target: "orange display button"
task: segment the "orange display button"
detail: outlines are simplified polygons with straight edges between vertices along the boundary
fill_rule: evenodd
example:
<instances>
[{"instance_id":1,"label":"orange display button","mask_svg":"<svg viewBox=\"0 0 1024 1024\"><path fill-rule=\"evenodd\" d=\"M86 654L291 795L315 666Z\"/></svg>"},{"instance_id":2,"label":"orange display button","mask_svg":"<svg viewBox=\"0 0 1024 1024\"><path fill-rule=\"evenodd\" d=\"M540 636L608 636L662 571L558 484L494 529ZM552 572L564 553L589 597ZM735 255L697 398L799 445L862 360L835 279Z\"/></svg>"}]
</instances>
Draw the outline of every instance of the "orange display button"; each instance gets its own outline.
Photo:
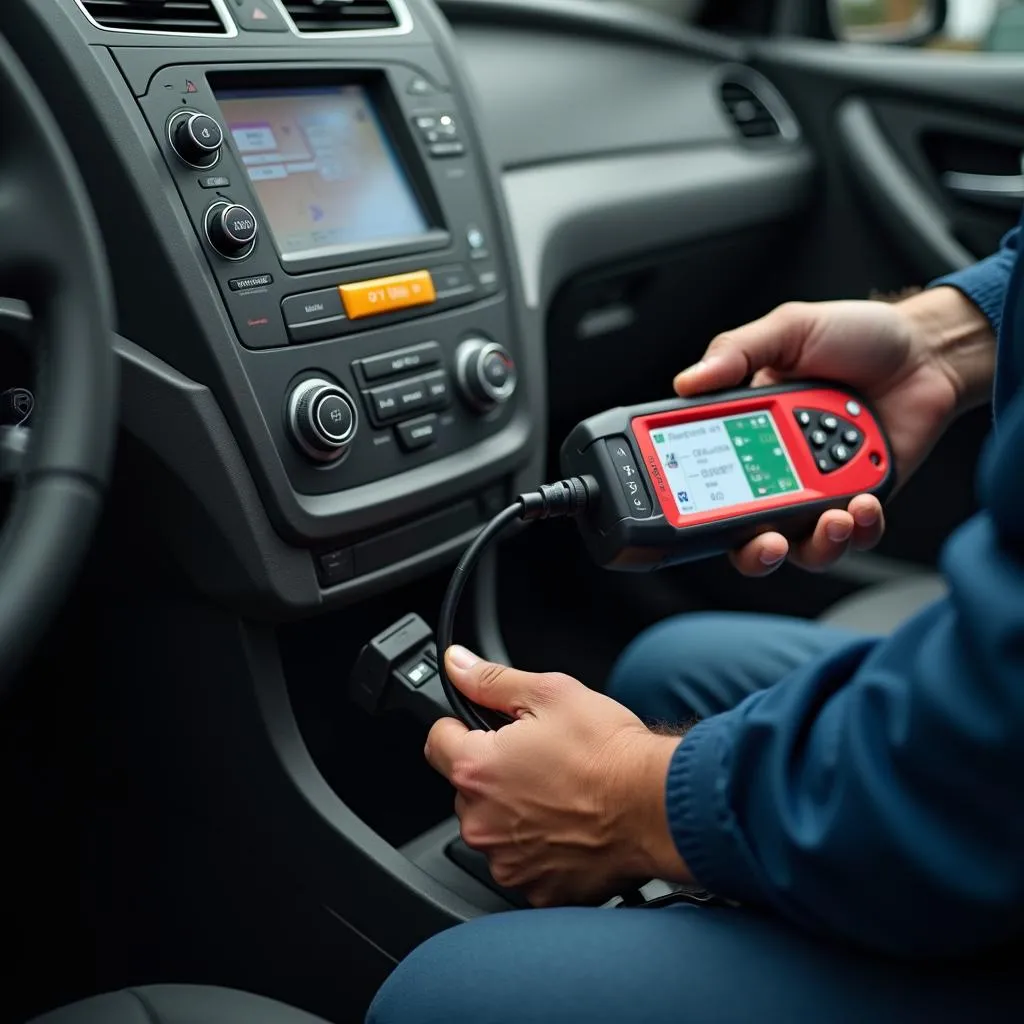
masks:
<instances>
[{"instance_id":1,"label":"orange display button","mask_svg":"<svg viewBox=\"0 0 1024 1024\"><path fill-rule=\"evenodd\" d=\"M418 271L411 273L342 285L339 289L348 318L354 320L435 302L436 290L429 271Z\"/></svg>"}]
</instances>

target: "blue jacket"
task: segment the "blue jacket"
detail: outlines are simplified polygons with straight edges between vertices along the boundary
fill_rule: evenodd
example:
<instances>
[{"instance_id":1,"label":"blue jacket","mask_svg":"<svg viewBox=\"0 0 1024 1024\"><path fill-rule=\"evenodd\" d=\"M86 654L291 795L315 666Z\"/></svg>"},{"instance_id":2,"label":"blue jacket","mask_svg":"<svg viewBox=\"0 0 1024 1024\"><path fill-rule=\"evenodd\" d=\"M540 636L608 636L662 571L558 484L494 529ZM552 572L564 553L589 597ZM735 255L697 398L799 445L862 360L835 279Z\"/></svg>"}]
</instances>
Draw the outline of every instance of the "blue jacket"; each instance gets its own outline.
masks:
<instances>
[{"instance_id":1,"label":"blue jacket","mask_svg":"<svg viewBox=\"0 0 1024 1024\"><path fill-rule=\"evenodd\" d=\"M733 710L698 724L678 747L670 770L667 795L670 822L679 850L701 884L725 897L767 907L808 928L877 950L907 956L961 956L1024 936L1024 381L1024 257L1017 257L1019 229L1006 238L1001 253L939 283L955 285L975 301L991 320L1000 338L993 433L987 443L978 479L981 511L949 538L941 559L951 596L925 610L887 639L854 642L826 660L811 664Z\"/></svg>"}]
</instances>

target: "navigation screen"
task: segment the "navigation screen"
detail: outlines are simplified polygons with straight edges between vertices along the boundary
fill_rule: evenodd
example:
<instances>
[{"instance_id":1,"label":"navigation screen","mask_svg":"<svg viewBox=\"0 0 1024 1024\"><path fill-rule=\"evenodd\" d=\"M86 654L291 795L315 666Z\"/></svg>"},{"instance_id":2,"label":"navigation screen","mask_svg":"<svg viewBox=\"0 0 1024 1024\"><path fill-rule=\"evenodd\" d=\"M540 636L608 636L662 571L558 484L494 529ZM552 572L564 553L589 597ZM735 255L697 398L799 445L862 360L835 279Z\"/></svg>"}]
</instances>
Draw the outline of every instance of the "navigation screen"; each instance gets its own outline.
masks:
<instances>
[{"instance_id":1,"label":"navigation screen","mask_svg":"<svg viewBox=\"0 0 1024 1024\"><path fill-rule=\"evenodd\" d=\"M425 234L431 228L385 132L366 89L358 84L341 87L218 92L218 100L237 149L254 186L283 259L301 260Z\"/></svg>"},{"instance_id":2,"label":"navigation screen","mask_svg":"<svg viewBox=\"0 0 1024 1024\"><path fill-rule=\"evenodd\" d=\"M701 421L651 431L651 439L680 513L684 515L707 512L799 491L801 485L770 412Z\"/></svg>"}]
</instances>

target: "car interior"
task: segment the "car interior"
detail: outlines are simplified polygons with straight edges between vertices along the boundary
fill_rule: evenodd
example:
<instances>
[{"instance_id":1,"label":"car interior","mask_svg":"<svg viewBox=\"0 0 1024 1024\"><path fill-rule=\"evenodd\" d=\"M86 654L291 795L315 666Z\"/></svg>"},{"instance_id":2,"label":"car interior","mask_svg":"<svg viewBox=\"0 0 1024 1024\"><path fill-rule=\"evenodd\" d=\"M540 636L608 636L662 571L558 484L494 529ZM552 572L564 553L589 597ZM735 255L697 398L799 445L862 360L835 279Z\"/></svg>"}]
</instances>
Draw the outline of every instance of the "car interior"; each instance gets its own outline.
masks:
<instances>
[{"instance_id":1,"label":"car interior","mask_svg":"<svg viewBox=\"0 0 1024 1024\"><path fill-rule=\"evenodd\" d=\"M1012 21L976 49L937 45L956 4L911 1L899 32L844 31L838 0L7 0L0 7L0 455L6 515L0 547L0 783L4 816L6 954L0 1020L225 1022L359 1021L388 973L421 941L464 920L524 906L461 841L450 788L422 759L428 724L440 714L429 644L453 565L480 528L517 495L560 477L559 448L577 423L602 411L671 397L673 375L698 359L711 339L790 300L897 297L994 251L1024 200L1024 62L1011 51ZM975 510L973 481L991 415L981 409L956 422L922 469L890 502L884 543L813 576L788 565L766 580L744 579L720 556L653 573L610 572L593 563L571 522L542 522L518 530L481 560L454 626L459 643L525 669L567 672L600 690L619 652L645 627L684 611L735 610L789 614L884 633L943 589L938 563L944 539Z\"/></svg>"}]
</instances>

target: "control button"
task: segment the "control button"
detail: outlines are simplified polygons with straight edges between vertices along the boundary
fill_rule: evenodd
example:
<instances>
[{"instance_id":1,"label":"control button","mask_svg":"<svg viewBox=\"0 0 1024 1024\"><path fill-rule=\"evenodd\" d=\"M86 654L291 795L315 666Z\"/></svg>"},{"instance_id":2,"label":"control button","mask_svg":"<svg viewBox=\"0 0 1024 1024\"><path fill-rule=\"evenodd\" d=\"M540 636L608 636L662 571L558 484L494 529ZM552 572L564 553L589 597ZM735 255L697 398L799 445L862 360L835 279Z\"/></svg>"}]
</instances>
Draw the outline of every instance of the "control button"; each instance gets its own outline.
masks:
<instances>
[{"instance_id":1,"label":"control button","mask_svg":"<svg viewBox=\"0 0 1024 1024\"><path fill-rule=\"evenodd\" d=\"M344 319L345 315L340 295L336 287L287 297L282 301L282 311L286 323L289 328L326 320Z\"/></svg>"},{"instance_id":2,"label":"control button","mask_svg":"<svg viewBox=\"0 0 1024 1024\"><path fill-rule=\"evenodd\" d=\"M627 441L623 438L614 438L605 442L608 453L611 459L632 517L637 518L649 517L653 510L642 478Z\"/></svg>"},{"instance_id":3,"label":"control button","mask_svg":"<svg viewBox=\"0 0 1024 1024\"><path fill-rule=\"evenodd\" d=\"M354 552L349 548L321 555L317 561L317 572L321 586L326 588L339 585L352 579L355 575Z\"/></svg>"},{"instance_id":4,"label":"control button","mask_svg":"<svg viewBox=\"0 0 1024 1024\"><path fill-rule=\"evenodd\" d=\"M454 265L432 270L432 275L438 299L448 299L473 293L476 288L475 279L471 277L466 268L461 265Z\"/></svg>"},{"instance_id":5,"label":"control button","mask_svg":"<svg viewBox=\"0 0 1024 1024\"><path fill-rule=\"evenodd\" d=\"M255 32L285 32L290 31L287 24L271 0L234 0L237 9L236 20L242 29Z\"/></svg>"},{"instance_id":6,"label":"control button","mask_svg":"<svg viewBox=\"0 0 1024 1024\"><path fill-rule=\"evenodd\" d=\"M449 114L445 114L439 117L436 130L441 136L452 139L458 136L458 132L454 118Z\"/></svg>"},{"instance_id":7,"label":"control button","mask_svg":"<svg viewBox=\"0 0 1024 1024\"><path fill-rule=\"evenodd\" d=\"M447 158L463 155L465 148L461 142L447 141L443 142L437 142L430 145L429 151L432 157L439 158Z\"/></svg>"},{"instance_id":8,"label":"control button","mask_svg":"<svg viewBox=\"0 0 1024 1024\"><path fill-rule=\"evenodd\" d=\"M832 461L832 460L826 457L820 457L817 461L817 468L824 474L832 473L837 467Z\"/></svg>"},{"instance_id":9,"label":"control button","mask_svg":"<svg viewBox=\"0 0 1024 1024\"><path fill-rule=\"evenodd\" d=\"M429 660L422 658L401 673L413 686L417 688L421 687L432 678L436 674L436 670Z\"/></svg>"},{"instance_id":10,"label":"control button","mask_svg":"<svg viewBox=\"0 0 1024 1024\"><path fill-rule=\"evenodd\" d=\"M470 259L480 259L488 257L487 244L485 235L479 227L471 224L467 230L466 238L470 251Z\"/></svg>"},{"instance_id":11,"label":"control button","mask_svg":"<svg viewBox=\"0 0 1024 1024\"><path fill-rule=\"evenodd\" d=\"M508 401L514 395L518 381L517 371L512 357L503 346L483 338L473 338L462 343L456 353L456 375L462 394L469 404L478 411L485 412Z\"/></svg>"},{"instance_id":12,"label":"control button","mask_svg":"<svg viewBox=\"0 0 1024 1024\"><path fill-rule=\"evenodd\" d=\"M844 444L837 444L831 448L831 455L835 462L842 464L848 462L852 455L851 450Z\"/></svg>"},{"instance_id":13,"label":"control button","mask_svg":"<svg viewBox=\"0 0 1024 1024\"><path fill-rule=\"evenodd\" d=\"M273 275L269 273L240 278L230 279L229 286L232 291L246 291L248 290L267 287L272 284L274 280Z\"/></svg>"},{"instance_id":14,"label":"control button","mask_svg":"<svg viewBox=\"0 0 1024 1024\"><path fill-rule=\"evenodd\" d=\"M396 428L396 433L400 444L405 451L410 452L422 449L430 446L437 440L438 432L438 418L434 413L424 417L399 424Z\"/></svg>"},{"instance_id":15,"label":"control button","mask_svg":"<svg viewBox=\"0 0 1024 1024\"><path fill-rule=\"evenodd\" d=\"M201 188L206 189L221 189L230 187L230 180L227 176L212 175L198 178L198 182Z\"/></svg>"},{"instance_id":16,"label":"control button","mask_svg":"<svg viewBox=\"0 0 1024 1024\"><path fill-rule=\"evenodd\" d=\"M214 166L218 162L224 139L223 129L213 117L203 113L192 111L179 111L173 115L168 122L168 139L173 150L182 162L194 167L207 168Z\"/></svg>"},{"instance_id":17,"label":"control button","mask_svg":"<svg viewBox=\"0 0 1024 1024\"><path fill-rule=\"evenodd\" d=\"M411 273L342 285L339 290L348 316L353 320L387 313L407 308L433 303L436 298L436 290L430 273L425 270Z\"/></svg>"},{"instance_id":18,"label":"control button","mask_svg":"<svg viewBox=\"0 0 1024 1024\"><path fill-rule=\"evenodd\" d=\"M421 75L418 75L409 82L406 91L409 95L418 96L427 96L434 95L437 89L431 82Z\"/></svg>"},{"instance_id":19,"label":"control button","mask_svg":"<svg viewBox=\"0 0 1024 1024\"><path fill-rule=\"evenodd\" d=\"M319 399L315 404L313 413L315 421L323 435L335 441L343 442L350 436L354 419L354 411L348 401L335 394L327 394Z\"/></svg>"},{"instance_id":20,"label":"control button","mask_svg":"<svg viewBox=\"0 0 1024 1024\"><path fill-rule=\"evenodd\" d=\"M414 119L415 126L423 133L436 130L437 126L437 118L432 116L419 116Z\"/></svg>"},{"instance_id":21,"label":"control button","mask_svg":"<svg viewBox=\"0 0 1024 1024\"><path fill-rule=\"evenodd\" d=\"M795 413L797 421L802 428L806 428L810 427L812 420L811 414L805 410L800 410Z\"/></svg>"},{"instance_id":22,"label":"control button","mask_svg":"<svg viewBox=\"0 0 1024 1024\"><path fill-rule=\"evenodd\" d=\"M211 206L207 212L205 219L207 238L213 248L225 259L237 261L247 258L255 249L258 232L258 224L255 214L246 207L224 201Z\"/></svg>"},{"instance_id":23,"label":"control button","mask_svg":"<svg viewBox=\"0 0 1024 1024\"><path fill-rule=\"evenodd\" d=\"M853 417L856 417L860 415L862 411L861 405L857 402L850 399L846 404L846 410L849 415Z\"/></svg>"},{"instance_id":24,"label":"control button","mask_svg":"<svg viewBox=\"0 0 1024 1024\"><path fill-rule=\"evenodd\" d=\"M831 434L835 432L839 427L839 421L834 415L828 414L823 414L820 418L819 422L822 429Z\"/></svg>"},{"instance_id":25,"label":"control button","mask_svg":"<svg viewBox=\"0 0 1024 1024\"><path fill-rule=\"evenodd\" d=\"M820 430L813 430L809 436L811 442L815 447L820 448L824 447L828 441L828 437L824 431Z\"/></svg>"},{"instance_id":26,"label":"control button","mask_svg":"<svg viewBox=\"0 0 1024 1024\"><path fill-rule=\"evenodd\" d=\"M450 401L449 386L446 374L442 370L434 373L374 389L366 393L372 417L381 426L406 417L413 413L445 407Z\"/></svg>"},{"instance_id":27,"label":"control button","mask_svg":"<svg viewBox=\"0 0 1024 1024\"><path fill-rule=\"evenodd\" d=\"M474 266L478 284L483 291L488 292L492 292L497 290L499 283L498 272L490 265Z\"/></svg>"},{"instance_id":28,"label":"control button","mask_svg":"<svg viewBox=\"0 0 1024 1024\"><path fill-rule=\"evenodd\" d=\"M861 435L856 429L848 429L843 432L842 438L844 443L852 448L854 448L860 444L861 440Z\"/></svg>"},{"instance_id":29,"label":"control button","mask_svg":"<svg viewBox=\"0 0 1024 1024\"><path fill-rule=\"evenodd\" d=\"M315 460L325 462L336 461L348 450L358 430L358 414L352 399L339 385L315 377L302 382L293 389L287 404L287 419L292 439L303 452Z\"/></svg>"},{"instance_id":30,"label":"control button","mask_svg":"<svg viewBox=\"0 0 1024 1024\"><path fill-rule=\"evenodd\" d=\"M442 357L441 346L436 342L428 342L423 344L386 353L364 359L360 364L366 380L373 381L434 366L440 364Z\"/></svg>"}]
</instances>

